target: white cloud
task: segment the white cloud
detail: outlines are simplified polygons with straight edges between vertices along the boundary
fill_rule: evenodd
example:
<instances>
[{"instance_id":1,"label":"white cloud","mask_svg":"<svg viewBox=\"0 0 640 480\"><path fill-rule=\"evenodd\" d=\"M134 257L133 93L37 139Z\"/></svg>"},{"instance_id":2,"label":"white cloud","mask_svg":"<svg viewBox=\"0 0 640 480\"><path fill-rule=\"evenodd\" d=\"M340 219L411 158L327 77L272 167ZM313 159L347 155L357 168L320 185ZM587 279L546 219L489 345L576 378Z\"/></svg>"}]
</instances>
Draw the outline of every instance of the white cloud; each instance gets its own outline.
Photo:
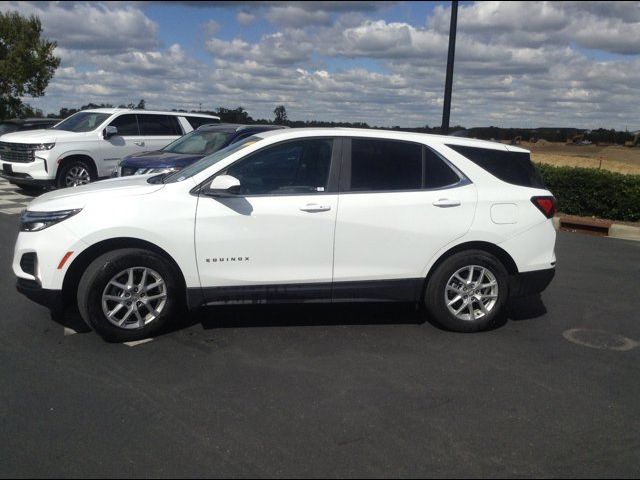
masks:
<instances>
[{"instance_id":1,"label":"white cloud","mask_svg":"<svg viewBox=\"0 0 640 480\"><path fill-rule=\"evenodd\" d=\"M257 17L253 14L247 11L242 10L237 13L236 18L237 22L241 25L243 26L247 26L251 24L255 21Z\"/></svg>"},{"instance_id":2,"label":"white cloud","mask_svg":"<svg viewBox=\"0 0 640 480\"><path fill-rule=\"evenodd\" d=\"M45 35L50 39L57 41L58 45L66 49L114 52L126 50L154 48L158 45L157 32L158 26L138 9L127 6L112 8L108 5L97 3L56 3L35 2L31 3L15 2L3 2L0 6L0 11L14 10L26 15L36 15L41 19Z\"/></svg>"},{"instance_id":3,"label":"white cloud","mask_svg":"<svg viewBox=\"0 0 640 480\"><path fill-rule=\"evenodd\" d=\"M267 32L256 39L240 27L232 38L234 25L226 25L223 36L219 16L203 17L205 57L186 44L162 45L160 26L144 14L145 3L79 3L32 4L0 3L0 10L16 9L41 15L46 35L58 40L62 63L44 97L28 102L47 111L94 102L127 103L145 99L149 108L207 108L244 106L254 118L271 118L274 105L284 104L291 119L363 121L373 125L436 125L440 123L448 38L449 7L437 6L430 16L403 21L385 18L384 5L376 2L262 2L253 6L243 2L216 2L216 9L228 8L240 26L254 25ZM637 100L640 96L640 2L464 2L460 7L451 123L464 125L612 127L637 129ZM193 7L208 8L211 1ZM264 16L270 23L257 24Z\"/></svg>"}]
</instances>

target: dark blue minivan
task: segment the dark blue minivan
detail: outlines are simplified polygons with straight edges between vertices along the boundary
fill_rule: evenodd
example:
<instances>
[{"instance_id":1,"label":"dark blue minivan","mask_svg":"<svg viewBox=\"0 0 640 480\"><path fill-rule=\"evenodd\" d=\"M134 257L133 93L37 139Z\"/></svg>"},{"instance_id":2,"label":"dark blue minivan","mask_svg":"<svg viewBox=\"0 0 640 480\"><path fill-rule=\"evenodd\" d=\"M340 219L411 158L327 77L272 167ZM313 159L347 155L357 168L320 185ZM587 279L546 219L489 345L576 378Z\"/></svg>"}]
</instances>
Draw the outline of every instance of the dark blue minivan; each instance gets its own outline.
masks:
<instances>
[{"instance_id":1,"label":"dark blue minivan","mask_svg":"<svg viewBox=\"0 0 640 480\"><path fill-rule=\"evenodd\" d=\"M257 133L287 127L276 125L250 125L228 124L211 124L202 126L176 140L160 150L144 152L124 157L119 164L114 176L124 176L166 172L179 170L212 153L240 140Z\"/></svg>"}]
</instances>

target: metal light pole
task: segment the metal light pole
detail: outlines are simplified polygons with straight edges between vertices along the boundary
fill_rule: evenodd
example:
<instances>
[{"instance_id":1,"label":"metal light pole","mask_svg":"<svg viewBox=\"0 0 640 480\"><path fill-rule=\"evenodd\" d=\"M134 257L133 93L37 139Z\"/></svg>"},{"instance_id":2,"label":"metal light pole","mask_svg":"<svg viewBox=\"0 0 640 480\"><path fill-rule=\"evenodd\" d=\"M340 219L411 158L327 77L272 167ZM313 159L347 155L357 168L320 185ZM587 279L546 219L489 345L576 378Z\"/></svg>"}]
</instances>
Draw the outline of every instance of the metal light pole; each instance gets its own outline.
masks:
<instances>
[{"instance_id":1,"label":"metal light pole","mask_svg":"<svg viewBox=\"0 0 640 480\"><path fill-rule=\"evenodd\" d=\"M458 4L458 0L452 0L449 39L448 55L446 76L444 102L441 130L443 134L448 134L449 127L452 87L455 50Z\"/></svg>"}]
</instances>

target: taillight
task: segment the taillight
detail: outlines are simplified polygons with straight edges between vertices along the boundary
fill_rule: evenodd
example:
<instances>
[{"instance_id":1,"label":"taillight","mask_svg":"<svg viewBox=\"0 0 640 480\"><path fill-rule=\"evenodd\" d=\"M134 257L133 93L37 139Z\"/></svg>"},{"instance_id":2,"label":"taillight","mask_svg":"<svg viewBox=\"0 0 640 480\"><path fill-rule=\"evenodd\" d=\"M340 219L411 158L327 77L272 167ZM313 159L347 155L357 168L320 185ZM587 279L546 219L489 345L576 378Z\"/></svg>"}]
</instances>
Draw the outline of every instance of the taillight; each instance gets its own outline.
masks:
<instances>
[{"instance_id":1,"label":"taillight","mask_svg":"<svg viewBox=\"0 0 640 480\"><path fill-rule=\"evenodd\" d=\"M546 218L552 218L556 212L556 199L552 196L535 196L531 198L531 202L544 214Z\"/></svg>"}]
</instances>

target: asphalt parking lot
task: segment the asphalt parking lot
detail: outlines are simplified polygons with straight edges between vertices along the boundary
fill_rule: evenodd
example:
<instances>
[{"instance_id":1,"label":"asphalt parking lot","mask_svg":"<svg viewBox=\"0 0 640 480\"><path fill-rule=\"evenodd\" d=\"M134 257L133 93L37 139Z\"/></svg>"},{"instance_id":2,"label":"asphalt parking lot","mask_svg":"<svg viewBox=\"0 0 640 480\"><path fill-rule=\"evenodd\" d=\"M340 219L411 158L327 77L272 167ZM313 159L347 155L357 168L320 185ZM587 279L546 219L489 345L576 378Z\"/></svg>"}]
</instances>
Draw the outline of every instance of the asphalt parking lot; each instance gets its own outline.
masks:
<instances>
[{"instance_id":1,"label":"asphalt parking lot","mask_svg":"<svg viewBox=\"0 0 640 480\"><path fill-rule=\"evenodd\" d=\"M560 232L557 246L558 270L555 280L543 296L510 304L510 320L502 328L479 334L457 334L436 329L410 307L370 305L214 308L185 319L178 329L148 342L131 346L105 343L95 333L75 333L58 322L79 329L74 318L53 321L46 310L17 294L10 266L18 216L0 215L0 290L2 297L0 352L0 477L196 477L384 477L638 477L640 473L640 311L640 243Z\"/></svg>"}]
</instances>

